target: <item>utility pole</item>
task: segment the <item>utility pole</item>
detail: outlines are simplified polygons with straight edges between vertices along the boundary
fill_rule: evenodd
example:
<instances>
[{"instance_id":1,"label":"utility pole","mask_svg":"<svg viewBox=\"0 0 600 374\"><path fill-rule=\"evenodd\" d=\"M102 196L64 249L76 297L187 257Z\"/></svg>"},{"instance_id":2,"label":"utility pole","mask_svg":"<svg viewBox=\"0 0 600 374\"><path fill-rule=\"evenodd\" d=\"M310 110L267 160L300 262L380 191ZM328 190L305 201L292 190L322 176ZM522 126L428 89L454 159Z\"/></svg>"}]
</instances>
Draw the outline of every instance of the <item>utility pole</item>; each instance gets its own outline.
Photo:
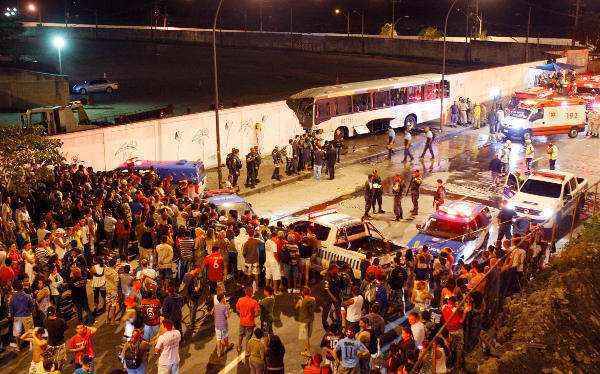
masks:
<instances>
[{"instance_id":1,"label":"utility pole","mask_svg":"<svg viewBox=\"0 0 600 374\"><path fill-rule=\"evenodd\" d=\"M573 29L571 46L575 46L575 39L578 27L579 20L581 7L581 0L576 0L575 7L574 24Z\"/></svg>"},{"instance_id":2,"label":"utility pole","mask_svg":"<svg viewBox=\"0 0 600 374\"><path fill-rule=\"evenodd\" d=\"M219 2L214 16L212 32L213 62L214 84L214 104L215 120L216 142L217 170L218 188L222 188L223 184L222 166L221 157L220 129L219 118L219 88L218 73L217 50L216 31L219 14L222 6L223 0L219 0Z\"/></svg>"},{"instance_id":3,"label":"utility pole","mask_svg":"<svg viewBox=\"0 0 600 374\"><path fill-rule=\"evenodd\" d=\"M263 1L261 0L259 2L259 21L260 27L259 25L260 31L261 32L263 32Z\"/></svg>"},{"instance_id":4,"label":"utility pole","mask_svg":"<svg viewBox=\"0 0 600 374\"><path fill-rule=\"evenodd\" d=\"M529 62L529 40L531 25L531 14L532 8L533 7L529 6L528 13L528 19L526 36L525 55L525 62Z\"/></svg>"}]
</instances>

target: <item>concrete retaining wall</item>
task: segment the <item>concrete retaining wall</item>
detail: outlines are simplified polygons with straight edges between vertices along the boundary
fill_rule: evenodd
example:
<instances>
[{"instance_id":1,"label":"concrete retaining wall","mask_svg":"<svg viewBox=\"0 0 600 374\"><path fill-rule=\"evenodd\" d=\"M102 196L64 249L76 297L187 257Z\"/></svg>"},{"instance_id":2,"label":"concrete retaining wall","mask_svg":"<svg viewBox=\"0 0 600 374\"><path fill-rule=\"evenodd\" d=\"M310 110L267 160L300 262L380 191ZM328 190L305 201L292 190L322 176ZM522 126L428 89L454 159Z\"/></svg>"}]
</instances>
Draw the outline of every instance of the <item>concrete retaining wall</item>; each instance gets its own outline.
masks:
<instances>
[{"instance_id":1,"label":"concrete retaining wall","mask_svg":"<svg viewBox=\"0 0 600 374\"><path fill-rule=\"evenodd\" d=\"M349 36L341 34L311 34L271 32L259 32L232 30L218 30L218 45L228 47L281 49L291 49L311 52L361 54L398 57L411 57L441 60L444 44L439 40L432 41L401 37L392 39L373 35L362 36L353 34ZM168 43L212 43L212 30L184 28L162 28L154 29L144 26L82 25L69 25L68 32L71 37L76 38L133 41L154 41ZM502 42L472 40L468 43L452 38L447 43L447 60L452 61L470 61L488 64L511 64L522 63L525 59L525 44L520 42L510 42L502 38ZM555 43L537 44L533 38L529 47L529 60L539 60L547 58L546 52L550 50L563 50L566 46ZM44 28L32 27L39 34L65 32L63 24L45 24Z\"/></svg>"},{"instance_id":2,"label":"concrete retaining wall","mask_svg":"<svg viewBox=\"0 0 600 374\"><path fill-rule=\"evenodd\" d=\"M50 105L63 105L67 103L69 99L69 86L66 77L23 70L4 68L0 68L0 109L23 110L34 107Z\"/></svg>"}]
</instances>

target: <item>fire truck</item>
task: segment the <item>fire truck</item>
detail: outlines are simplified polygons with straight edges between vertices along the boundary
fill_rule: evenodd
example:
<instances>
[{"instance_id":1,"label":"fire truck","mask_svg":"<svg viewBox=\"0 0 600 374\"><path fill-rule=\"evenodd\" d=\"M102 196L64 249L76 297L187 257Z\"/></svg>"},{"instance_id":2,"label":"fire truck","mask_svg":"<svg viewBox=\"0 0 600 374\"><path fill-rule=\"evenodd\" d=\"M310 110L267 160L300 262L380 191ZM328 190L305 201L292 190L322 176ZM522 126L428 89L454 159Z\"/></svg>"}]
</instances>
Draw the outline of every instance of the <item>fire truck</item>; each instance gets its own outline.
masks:
<instances>
[{"instance_id":1,"label":"fire truck","mask_svg":"<svg viewBox=\"0 0 600 374\"><path fill-rule=\"evenodd\" d=\"M586 108L586 100L576 97L556 97L547 99L529 99L522 102L516 107L512 109L506 117L501 125L501 130L508 138L515 139L522 139L528 136L549 135L567 134L571 138L577 137L578 133L585 131L587 119Z\"/></svg>"}]
</instances>

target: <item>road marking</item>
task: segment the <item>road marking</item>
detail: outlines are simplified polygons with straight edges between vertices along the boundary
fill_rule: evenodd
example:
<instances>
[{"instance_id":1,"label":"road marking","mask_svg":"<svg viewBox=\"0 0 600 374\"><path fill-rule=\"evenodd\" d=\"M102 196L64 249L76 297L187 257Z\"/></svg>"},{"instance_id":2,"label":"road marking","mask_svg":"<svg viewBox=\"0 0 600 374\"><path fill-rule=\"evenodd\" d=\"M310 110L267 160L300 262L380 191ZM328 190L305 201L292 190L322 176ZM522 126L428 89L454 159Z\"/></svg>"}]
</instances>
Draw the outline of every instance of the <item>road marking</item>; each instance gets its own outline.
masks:
<instances>
[{"instance_id":1,"label":"road marking","mask_svg":"<svg viewBox=\"0 0 600 374\"><path fill-rule=\"evenodd\" d=\"M220 374L224 374L228 373L234 369L236 367L238 363L244 359L246 352L242 351L236 358L229 363L222 369L217 373Z\"/></svg>"}]
</instances>

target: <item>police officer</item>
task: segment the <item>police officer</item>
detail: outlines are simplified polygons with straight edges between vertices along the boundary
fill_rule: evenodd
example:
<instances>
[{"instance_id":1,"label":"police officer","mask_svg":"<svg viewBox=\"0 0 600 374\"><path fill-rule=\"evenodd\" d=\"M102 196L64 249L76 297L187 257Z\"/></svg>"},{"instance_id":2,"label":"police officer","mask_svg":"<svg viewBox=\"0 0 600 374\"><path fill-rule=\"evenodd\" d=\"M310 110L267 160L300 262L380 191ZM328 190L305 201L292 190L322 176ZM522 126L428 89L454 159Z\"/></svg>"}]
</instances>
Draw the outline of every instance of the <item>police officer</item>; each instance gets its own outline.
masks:
<instances>
[{"instance_id":1,"label":"police officer","mask_svg":"<svg viewBox=\"0 0 600 374\"><path fill-rule=\"evenodd\" d=\"M382 197L383 193L381 176L380 178L377 170L373 170L372 179L372 205L374 213L375 211L375 206L378 205L378 209L377 213L386 213L382 208Z\"/></svg>"},{"instance_id":2,"label":"police officer","mask_svg":"<svg viewBox=\"0 0 600 374\"><path fill-rule=\"evenodd\" d=\"M407 194L410 193L413 206L413 208L410 213L414 216L418 214L418 202L420 195L420 187L422 183L422 178L419 170L414 170L411 181L410 181L408 189Z\"/></svg>"},{"instance_id":3,"label":"police officer","mask_svg":"<svg viewBox=\"0 0 600 374\"><path fill-rule=\"evenodd\" d=\"M253 180L255 185L259 183L260 183L260 179L258 179L260 164L261 166L261 157L258 146L253 147L254 163L254 167Z\"/></svg>"},{"instance_id":4,"label":"police officer","mask_svg":"<svg viewBox=\"0 0 600 374\"><path fill-rule=\"evenodd\" d=\"M367 180L365 183L364 199L365 201L365 209L363 217L363 219L370 218L369 212L373 206L373 175L371 174L372 175L368 175Z\"/></svg>"},{"instance_id":5,"label":"police officer","mask_svg":"<svg viewBox=\"0 0 600 374\"><path fill-rule=\"evenodd\" d=\"M240 175L240 171L242 167L242 163L239 157L239 150L235 148L232 148L232 151L227 155L226 160L226 165L228 169L229 175L229 181L233 187L237 187L239 175Z\"/></svg>"},{"instance_id":6,"label":"police officer","mask_svg":"<svg viewBox=\"0 0 600 374\"><path fill-rule=\"evenodd\" d=\"M533 146L532 141L530 138L526 138L525 141L525 148L524 152L525 156L525 161L527 172L531 172L533 160L534 158L534 153L535 151Z\"/></svg>"},{"instance_id":7,"label":"police officer","mask_svg":"<svg viewBox=\"0 0 600 374\"><path fill-rule=\"evenodd\" d=\"M425 127L425 137L426 137L425 141L425 145L422 153L420 157L421 159L424 158L426 152L429 151L432 159L434 159L435 158L432 146L434 138L434 134L433 133L430 129L429 127Z\"/></svg>"},{"instance_id":8,"label":"police officer","mask_svg":"<svg viewBox=\"0 0 600 374\"><path fill-rule=\"evenodd\" d=\"M254 188L255 186L254 180L255 164L254 148L251 148L250 152L246 155L245 159L246 163L246 170L247 172L245 186L248 188Z\"/></svg>"},{"instance_id":9,"label":"police officer","mask_svg":"<svg viewBox=\"0 0 600 374\"><path fill-rule=\"evenodd\" d=\"M394 208L395 220L398 221L403 218L402 200L403 196L404 188L404 182L403 178L400 174L396 174L393 178L392 191L394 198Z\"/></svg>"},{"instance_id":10,"label":"police officer","mask_svg":"<svg viewBox=\"0 0 600 374\"><path fill-rule=\"evenodd\" d=\"M281 181L280 169L282 162L281 152L277 146L275 146L271 154L273 162L274 168L274 170L271 179L279 181Z\"/></svg>"}]
</instances>

